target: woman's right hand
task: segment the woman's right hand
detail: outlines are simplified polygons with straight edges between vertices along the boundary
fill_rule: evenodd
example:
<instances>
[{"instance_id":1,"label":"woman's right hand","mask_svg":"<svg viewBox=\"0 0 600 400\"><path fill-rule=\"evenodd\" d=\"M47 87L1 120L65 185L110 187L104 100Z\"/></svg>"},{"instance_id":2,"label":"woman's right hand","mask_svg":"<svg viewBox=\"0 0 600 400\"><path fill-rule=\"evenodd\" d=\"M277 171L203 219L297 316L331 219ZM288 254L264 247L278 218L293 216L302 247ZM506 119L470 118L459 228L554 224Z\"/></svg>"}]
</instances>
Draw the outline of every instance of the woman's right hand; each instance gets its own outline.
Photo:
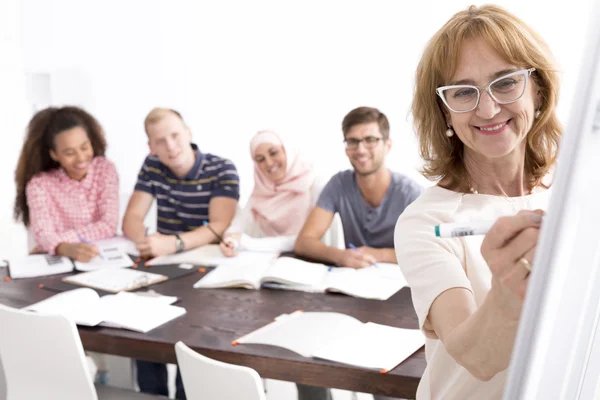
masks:
<instances>
[{"instance_id":1,"label":"woman's right hand","mask_svg":"<svg viewBox=\"0 0 600 400\"><path fill-rule=\"evenodd\" d=\"M494 296L496 305L511 319L519 318L529 279L530 269L533 263L540 230L541 221L544 214L543 210L522 210L515 216L499 218L486 235L481 246L481 253L492 273L492 286L489 294Z\"/></svg>"},{"instance_id":2,"label":"woman's right hand","mask_svg":"<svg viewBox=\"0 0 600 400\"><path fill-rule=\"evenodd\" d=\"M82 243L62 243L57 246L56 250L56 254L62 256L68 257L75 261L82 262L88 262L90 261L99 254L99 250L94 246Z\"/></svg>"},{"instance_id":3,"label":"woman's right hand","mask_svg":"<svg viewBox=\"0 0 600 400\"><path fill-rule=\"evenodd\" d=\"M224 256L229 257L233 257L237 255L238 255L237 247L238 247L237 243L239 243L234 236L235 235L227 235L224 239L219 245L220 249L224 255Z\"/></svg>"}]
</instances>

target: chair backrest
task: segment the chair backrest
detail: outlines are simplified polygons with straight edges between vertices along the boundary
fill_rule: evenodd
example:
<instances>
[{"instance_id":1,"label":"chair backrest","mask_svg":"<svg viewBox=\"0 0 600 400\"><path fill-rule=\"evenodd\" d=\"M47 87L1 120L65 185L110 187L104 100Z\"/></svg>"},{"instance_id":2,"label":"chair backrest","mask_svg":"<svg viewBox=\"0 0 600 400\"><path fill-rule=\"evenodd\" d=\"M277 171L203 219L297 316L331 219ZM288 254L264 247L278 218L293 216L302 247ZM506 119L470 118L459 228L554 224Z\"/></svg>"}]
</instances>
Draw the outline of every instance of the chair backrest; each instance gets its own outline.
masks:
<instances>
[{"instance_id":1,"label":"chair backrest","mask_svg":"<svg viewBox=\"0 0 600 400\"><path fill-rule=\"evenodd\" d=\"M82 344L74 323L63 316L39 314L20 310L0 305L0 357L2 361L6 383L7 399L13 400L30 399L43 399L47 400L62 399L97 400L97 395L89 373Z\"/></svg>"},{"instance_id":2,"label":"chair backrest","mask_svg":"<svg viewBox=\"0 0 600 400\"><path fill-rule=\"evenodd\" d=\"M262 380L256 371L248 367L240 366L217 361L204 356L194 351L180 341L175 346L177 358L186 394L188 400L218 399L223 400L266 400Z\"/></svg>"}]
</instances>

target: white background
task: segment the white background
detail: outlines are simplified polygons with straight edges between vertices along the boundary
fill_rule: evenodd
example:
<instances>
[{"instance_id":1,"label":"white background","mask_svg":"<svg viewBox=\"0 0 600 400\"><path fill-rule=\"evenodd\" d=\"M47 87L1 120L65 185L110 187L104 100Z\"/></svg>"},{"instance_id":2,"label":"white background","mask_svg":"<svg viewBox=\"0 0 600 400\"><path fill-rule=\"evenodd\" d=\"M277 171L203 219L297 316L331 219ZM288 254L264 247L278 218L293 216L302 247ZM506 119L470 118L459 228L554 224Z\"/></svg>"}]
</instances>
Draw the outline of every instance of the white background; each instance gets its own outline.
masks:
<instances>
[{"instance_id":1,"label":"white background","mask_svg":"<svg viewBox=\"0 0 600 400\"><path fill-rule=\"evenodd\" d=\"M445 1L304 1L300 2L164 1L80 1L2 0L0 4L0 112L2 127L0 183L4 189L0 201L0 259L25 253L25 230L11 221L14 198L14 171L25 128L34 106L79 104L96 116L104 127L109 144L108 155L118 166L123 197L129 196L147 149L142 120L153 106L166 106L181 110L202 150L233 159L241 174L243 203L252 189L252 166L248 151L248 140L258 129L271 128L279 130L314 161L324 176L349 167L342 144L341 120L349 110L360 105L376 106L390 117L393 148L388 158L389 167L429 185L417 172L420 164L409 116L414 72L425 43L454 13L479 2ZM582 41L591 0L575 0L557 3L539 0L509 0L497 2L520 17L540 33L550 45L558 61L563 84L559 115L566 122L582 51Z\"/></svg>"}]
</instances>

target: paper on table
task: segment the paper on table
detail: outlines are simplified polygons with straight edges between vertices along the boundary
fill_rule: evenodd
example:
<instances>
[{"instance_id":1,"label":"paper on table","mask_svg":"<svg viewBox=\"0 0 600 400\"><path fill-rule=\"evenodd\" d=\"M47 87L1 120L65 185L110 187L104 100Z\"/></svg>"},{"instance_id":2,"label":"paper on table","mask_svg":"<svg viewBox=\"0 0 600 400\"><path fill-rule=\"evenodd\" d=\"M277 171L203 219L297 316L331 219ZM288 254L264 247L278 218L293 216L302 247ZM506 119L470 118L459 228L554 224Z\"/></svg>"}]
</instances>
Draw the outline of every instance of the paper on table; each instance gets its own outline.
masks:
<instances>
[{"instance_id":1,"label":"paper on table","mask_svg":"<svg viewBox=\"0 0 600 400\"><path fill-rule=\"evenodd\" d=\"M135 242L123 236L115 236L113 237L96 241L91 243L99 248L110 249L128 254L134 256L139 256L139 253L136 247Z\"/></svg>"},{"instance_id":2,"label":"paper on table","mask_svg":"<svg viewBox=\"0 0 600 400\"><path fill-rule=\"evenodd\" d=\"M100 269L119 268L124 268L133 266L134 264L131 258L118 246L110 245L106 244L100 245L97 242L96 244L101 254L90 261L85 263L76 261L74 263L77 270L82 271L92 271Z\"/></svg>"},{"instance_id":3,"label":"paper on table","mask_svg":"<svg viewBox=\"0 0 600 400\"><path fill-rule=\"evenodd\" d=\"M79 288L57 294L39 302L23 308L26 310L49 314L58 314L63 315L73 320L79 325L92 326L96 326L104 319L102 311L99 307L99 295L93 289L85 288Z\"/></svg>"},{"instance_id":4,"label":"paper on table","mask_svg":"<svg viewBox=\"0 0 600 400\"><path fill-rule=\"evenodd\" d=\"M359 269L339 268L333 268L326 276L323 283L323 289L340 292L353 296L370 299L386 300L407 285L406 281L398 266L394 264L378 264L375 266Z\"/></svg>"},{"instance_id":5,"label":"paper on table","mask_svg":"<svg viewBox=\"0 0 600 400\"><path fill-rule=\"evenodd\" d=\"M181 315L185 314L186 310L182 307L170 306L178 298L171 296L149 296L123 292L117 294L100 297L94 290L87 288L81 288L60 293L23 309L48 314L59 314L71 319L78 325L93 326L99 325L127 329L145 333Z\"/></svg>"},{"instance_id":6,"label":"paper on table","mask_svg":"<svg viewBox=\"0 0 600 400\"><path fill-rule=\"evenodd\" d=\"M225 257L217 245L206 245L192 250L173 255L157 257L149 261L149 265L158 265L188 263L198 265L214 266L221 265L261 265L270 263L273 259L277 258L278 253L253 252L249 251L241 251L236 257Z\"/></svg>"},{"instance_id":7,"label":"paper on table","mask_svg":"<svg viewBox=\"0 0 600 400\"><path fill-rule=\"evenodd\" d=\"M89 287L114 293L131 290L161 282L169 278L163 275L145 272L127 268L122 269L102 269L94 271L82 273L64 278L63 281Z\"/></svg>"},{"instance_id":8,"label":"paper on table","mask_svg":"<svg viewBox=\"0 0 600 400\"><path fill-rule=\"evenodd\" d=\"M299 311L291 314L280 316L273 322L236 340L240 343L253 343L274 345L288 349L306 357L311 357L316 349L334 341L343 333L351 332L364 324L360 321L345 314L325 312L303 312Z\"/></svg>"},{"instance_id":9,"label":"paper on table","mask_svg":"<svg viewBox=\"0 0 600 400\"><path fill-rule=\"evenodd\" d=\"M73 263L68 258L64 257L47 255L48 254L41 254L37 255L31 255L13 260L9 260L9 274L12 279L29 278L66 273L73 271Z\"/></svg>"},{"instance_id":10,"label":"paper on table","mask_svg":"<svg viewBox=\"0 0 600 400\"><path fill-rule=\"evenodd\" d=\"M278 252L289 252L293 251L295 241L298 236L280 236L276 237L254 238L243 233L239 243L242 250L271 253Z\"/></svg>"},{"instance_id":11,"label":"paper on table","mask_svg":"<svg viewBox=\"0 0 600 400\"><path fill-rule=\"evenodd\" d=\"M194 288L209 288L232 287L244 287L257 289L260 288L260 281L265 271L269 268L269 264L255 264L253 265L241 265L219 266L208 273L193 285Z\"/></svg>"},{"instance_id":12,"label":"paper on table","mask_svg":"<svg viewBox=\"0 0 600 400\"><path fill-rule=\"evenodd\" d=\"M425 344L425 337L419 329L404 329L368 322L357 329L347 332L325 346L321 346L312 356L351 365L359 365L366 368L381 369L388 371L393 369Z\"/></svg>"}]
</instances>

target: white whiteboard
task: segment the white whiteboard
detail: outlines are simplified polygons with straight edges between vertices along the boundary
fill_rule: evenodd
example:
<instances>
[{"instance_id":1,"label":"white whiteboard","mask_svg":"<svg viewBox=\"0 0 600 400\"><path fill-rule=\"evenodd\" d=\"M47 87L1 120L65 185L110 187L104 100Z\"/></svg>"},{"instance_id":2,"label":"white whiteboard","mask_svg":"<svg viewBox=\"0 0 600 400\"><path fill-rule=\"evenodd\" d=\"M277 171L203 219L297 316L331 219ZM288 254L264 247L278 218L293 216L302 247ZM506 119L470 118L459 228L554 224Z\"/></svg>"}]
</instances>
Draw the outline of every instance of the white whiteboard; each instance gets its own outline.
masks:
<instances>
[{"instance_id":1,"label":"white whiteboard","mask_svg":"<svg viewBox=\"0 0 600 400\"><path fill-rule=\"evenodd\" d=\"M597 3L595 9L589 17L589 32L587 38L572 38L565 31L565 40L586 40L587 44L569 119L561 144L550 206L544 221L509 372L504 399L594 399L600 371L600 333L598 329L600 317L600 84L600 8Z\"/></svg>"}]
</instances>

